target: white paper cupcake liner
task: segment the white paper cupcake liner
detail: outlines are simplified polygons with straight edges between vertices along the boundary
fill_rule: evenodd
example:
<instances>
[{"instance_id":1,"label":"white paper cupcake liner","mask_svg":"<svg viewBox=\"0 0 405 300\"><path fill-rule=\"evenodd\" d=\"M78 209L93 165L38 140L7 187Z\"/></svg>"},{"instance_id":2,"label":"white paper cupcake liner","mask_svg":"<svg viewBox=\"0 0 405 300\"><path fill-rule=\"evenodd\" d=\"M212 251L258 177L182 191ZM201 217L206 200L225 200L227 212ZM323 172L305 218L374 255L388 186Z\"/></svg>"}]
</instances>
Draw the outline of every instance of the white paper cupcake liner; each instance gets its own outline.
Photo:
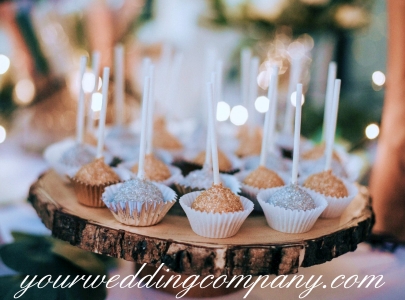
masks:
<instances>
[{"instance_id":1,"label":"white paper cupcake liner","mask_svg":"<svg viewBox=\"0 0 405 300\"><path fill-rule=\"evenodd\" d=\"M51 145L46 148L43 154L44 158L51 167L53 169L60 175L65 182L69 181L68 177L73 177L78 171L81 167L74 167L64 164L60 162L62 156L68 149L72 147L76 144L75 140L69 138L56 143ZM107 165L112 161L113 157L108 153L104 153L104 158ZM94 156L96 156L96 151L95 147L89 145L85 145L94 151Z\"/></svg>"},{"instance_id":2,"label":"white paper cupcake liner","mask_svg":"<svg viewBox=\"0 0 405 300\"><path fill-rule=\"evenodd\" d=\"M248 198L249 199L254 203L254 210L257 211L262 212L263 210L257 199L257 194L262 191L267 189L254 187L247 185L243 183L244 179L253 171L251 170L245 170L235 174L236 178L241 182L241 195ZM283 180L285 184L289 184L290 180L290 178L289 174L283 173L279 172L281 173L277 173Z\"/></svg>"},{"instance_id":3,"label":"white paper cupcake liner","mask_svg":"<svg viewBox=\"0 0 405 300\"><path fill-rule=\"evenodd\" d=\"M314 193L320 197L324 198L327 201L328 205L319 217L324 218L336 218L341 216L344 211L358 193L358 189L356 185L346 180L340 178L343 182L348 192L348 196L346 197L339 198L326 196L322 194L304 187L303 188L305 191Z\"/></svg>"},{"instance_id":4,"label":"white paper cupcake liner","mask_svg":"<svg viewBox=\"0 0 405 300\"><path fill-rule=\"evenodd\" d=\"M102 195L102 199L107 207L118 221L124 224L134 226L151 226L160 222L176 201L177 196L175 192L167 186L153 182L153 184L159 188L163 195L163 201L156 202L152 204L147 202L125 201L120 201L118 202L113 200L115 196L122 184L120 183L107 187Z\"/></svg>"},{"instance_id":5,"label":"white paper cupcake liner","mask_svg":"<svg viewBox=\"0 0 405 300\"><path fill-rule=\"evenodd\" d=\"M170 186L177 182L181 181L182 177L182 174L180 169L174 166L168 165L169 170L171 175L168 179L162 181L156 182L167 186ZM138 174L133 173L131 170L134 165L138 163L138 161L128 161L130 162L125 162L118 165L118 168L123 168L129 171L131 175L131 178L136 178Z\"/></svg>"},{"instance_id":6,"label":"white paper cupcake liner","mask_svg":"<svg viewBox=\"0 0 405 300\"><path fill-rule=\"evenodd\" d=\"M198 211L191 208L191 206L196 197L202 192L200 191L196 192L190 193L181 197L179 201L187 216L193 231L198 235L209 238L227 238L235 235L253 209L253 203L245 197L240 197L244 210L240 212L226 213L210 213Z\"/></svg>"},{"instance_id":7,"label":"white paper cupcake liner","mask_svg":"<svg viewBox=\"0 0 405 300\"><path fill-rule=\"evenodd\" d=\"M220 177L221 181L225 187L229 188L233 193L238 194L241 192L241 184L237 178L233 175L225 174L220 174ZM185 183L184 178L182 178L182 180L174 184L179 197L192 192L207 190L206 189L205 187L191 186L187 186L186 181Z\"/></svg>"},{"instance_id":8,"label":"white paper cupcake liner","mask_svg":"<svg viewBox=\"0 0 405 300\"><path fill-rule=\"evenodd\" d=\"M268 189L260 192L257 196L258 201L262 208L269 226L278 231L286 233L303 233L309 231L313 226L318 218L327 206L326 200L315 193L311 191L307 191L314 200L316 205L315 209L305 211L285 209L285 208L275 206L266 202L269 197L283 187L278 187L276 188Z\"/></svg>"}]
</instances>

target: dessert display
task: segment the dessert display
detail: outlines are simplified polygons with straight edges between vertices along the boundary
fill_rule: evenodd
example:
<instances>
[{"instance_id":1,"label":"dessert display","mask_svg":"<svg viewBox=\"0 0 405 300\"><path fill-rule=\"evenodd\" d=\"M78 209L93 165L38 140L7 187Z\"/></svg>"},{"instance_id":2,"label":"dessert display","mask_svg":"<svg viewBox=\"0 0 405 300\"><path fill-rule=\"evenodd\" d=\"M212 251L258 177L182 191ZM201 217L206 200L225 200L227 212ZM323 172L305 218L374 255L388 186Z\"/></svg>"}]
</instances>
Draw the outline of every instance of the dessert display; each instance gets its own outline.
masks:
<instances>
[{"instance_id":1,"label":"dessert display","mask_svg":"<svg viewBox=\"0 0 405 300\"><path fill-rule=\"evenodd\" d=\"M101 201L101 196L104 191L105 187L119 182L120 178L104 161L103 153L104 141L104 134L107 104L108 83L109 73L109 68L104 68L103 79L108 81L106 82L103 87L102 109L100 115L98 142L97 148L96 159L80 168L76 174L70 179L79 202L84 205L95 207L101 207L105 204Z\"/></svg>"},{"instance_id":2,"label":"dessert display","mask_svg":"<svg viewBox=\"0 0 405 300\"><path fill-rule=\"evenodd\" d=\"M236 234L244 221L253 209L253 203L246 198L236 195L229 189L223 186L220 181L219 174L219 167L217 147L215 123L213 105L214 100L212 83L207 85L209 125L209 135L211 150L213 170L213 185L208 190L201 192L193 192L185 195L180 198L180 204L184 210L190 223L192 230L197 234L205 237L216 238L223 238L230 237Z\"/></svg>"},{"instance_id":3,"label":"dessert display","mask_svg":"<svg viewBox=\"0 0 405 300\"><path fill-rule=\"evenodd\" d=\"M174 204L176 200L176 195L174 191L164 185L149 181L146 177L145 160L145 156L147 141L148 110L151 99L149 96L151 92L150 82L150 78L146 77L144 85L142 112L142 119L141 138L139 159L139 163L137 171L137 178L118 184L108 187L102 197L103 201L118 221L124 224L135 226L151 226L159 223Z\"/></svg>"},{"instance_id":4,"label":"dessert display","mask_svg":"<svg viewBox=\"0 0 405 300\"><path fill-rule=\"evenodd\" d=\"M283 179L274 171L267 168L268 149L273 147L272 143L274 139L275 123L270 121L272 117L274 117L273 109L275 109L275 105L271 105L265 116L264 129L261 145L259 166L252 171L242 171L237 176L242 182L242 193L255 204L255 209L261 211L261 208L256 197L261 190L282 186L285 184ZM268 93L269 98L272 103L276 101L277 94L278 72L278 67L273 67L271 73L271 78Z\"/></svg>"},{"instance_id":5,"label":"dessert display","mask_svg":"<svg viewBox=\"0 0 405 300\"><path fill-rule=\"evenodd\" d=\"M306 191L302 188L298 186L298 169L300 137L301 117L301 106L299 102L302 95L302 85L298 83L296 94L296 105L294 140L293 164L291 184L281 187L273 188L261 191L257 196L258 201L262 208L269 226L276 230L287 233L301 233L309 231L313 226L318 218L327 206L326 200L312 192Z\"/></svg>"},{"instance_id":6,"label":"dessert display","mask_svg":"<svg viewBox=\"0 0 405 300\"><path fill-rule=\"evenodd\" d=\"M304 187L315 192L318 196L322 197L327 201L328 205L324 212L322 213L321 217L326 218L332 218L339 217L350 203L358 192L357 187L352 183L333 174L333 148L336 126L338 105L339 99L340 81L336 79L334 90L334 96L332 100L330 125L329 131L326 137L325 158L324 171L318 172L311 175L304 181Z\"/></svg>"}]
</instances>

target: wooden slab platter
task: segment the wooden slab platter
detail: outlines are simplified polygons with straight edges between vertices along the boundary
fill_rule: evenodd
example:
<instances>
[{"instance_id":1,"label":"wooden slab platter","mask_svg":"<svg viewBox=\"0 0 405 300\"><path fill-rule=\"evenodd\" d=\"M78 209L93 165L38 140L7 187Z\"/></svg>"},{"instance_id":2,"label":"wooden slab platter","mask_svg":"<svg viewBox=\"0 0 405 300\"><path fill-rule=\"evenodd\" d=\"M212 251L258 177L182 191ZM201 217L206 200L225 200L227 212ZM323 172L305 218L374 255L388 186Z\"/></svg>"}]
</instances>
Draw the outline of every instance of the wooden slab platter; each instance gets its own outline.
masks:
<instances>
[{"instance_id":1,"label":"wooden slab platter","mask_svg":"<svg viewBox=\"0 0 405 300\"><path fill-rule=\"evenodd\" d=\"M263 215L257 214L250 215L236 235L225 239L212 239L199 236L192 231L187 218L183 216L168 214L161 223L150 227L133 227L121 224L116 220L107 208L92 208L80 205L77 200L70 184L65 182L53 171L47 171L30 187L29 200L46 226L51 230L53 236L85 250L101 254L155 266L164 263L167 268L180 274L213 275L239 275L290 274L298 272L298 267L308 267L326 262L357 248L357 244L365 240L370 231L374 221L370 198L367 188L359 185L359 193L340 218L330 219L319 219L311 231L301 234L286 234L270 229Z\"/></svg>"}]
</instances>

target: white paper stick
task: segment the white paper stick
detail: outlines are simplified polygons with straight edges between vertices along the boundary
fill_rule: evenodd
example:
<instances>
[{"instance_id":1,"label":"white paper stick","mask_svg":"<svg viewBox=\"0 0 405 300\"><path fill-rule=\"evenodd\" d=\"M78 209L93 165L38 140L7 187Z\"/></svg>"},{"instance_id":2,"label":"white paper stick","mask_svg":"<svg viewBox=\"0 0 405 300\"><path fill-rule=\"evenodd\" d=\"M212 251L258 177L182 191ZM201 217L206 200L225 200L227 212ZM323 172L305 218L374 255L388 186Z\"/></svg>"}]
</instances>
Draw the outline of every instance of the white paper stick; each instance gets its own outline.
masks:
<instances>
[{"instance_id":1,"label":"white paper stick","mask_svg":"<svg viewBox=\"0 0 405 300\"><path fill-rule=\"evenodd\" d=\"M247 110L248 110L248 117L249 123L251 127L257 125L254 117L255 115L255 101L257 98L258 93L258 89L257 78L259 70L259 58L257 57L253 57L250 62L249 91L249 98Z\"/></svg>"},{"instance_id":2,"label":"white paper stick","mask_svg":"<svg viewBox=\"0 0 405 300\"><path fill-rule=\"evenodd\" d=\"M300 141L301 119L301 112L302 108L301 104L302 94L302 84L297 84L296 97L295 101L296 103L295 120L294 139L293 158L292 179L292 184L297 184L298 172L298 168L300 152Z\"/></svg>"},{"instance_id":3,"label":"white paper stick","mask_svg":"<svg viewBox=\"0 0 405 300\"><path fill-rule=\"evenodd\" d=\"M122 126L124 123L124 113L125 115L124 106L124 47L120 44L115 47L114 52L114 57L115 63L114 61L115 72L114 70L115 82L114 96L115 104L115 121L118 126Z\"/></svg>"},{"instance_id":4,"label":"white paper stick","mask_svg":"<svg viewBox=\"0 0 405 300\"><path fill-rule=\"evenodd\" d=\"M140 148L138 164L138 172L137 177L140 179L144 179L145 175L144 165L145 161L146 141L147 128L148 108L149 97L150 85L150 78L148 75L144 80L143 92L142 101L142 114L141 127Z\"/></svg>"},{"instance_id":5,"label":"white paper stick","mask_svg":"<svg viewBox=\"0 0 405 300\"><path fill-rule=\"evenodd\" d=\"M212 158L211 151L211 139L209 123L208 122L207 131L206 146L205 159L204 166L207 166L210 170L212 167L212 161L211 156ZM207 110L209 113L208 109ZM209 120L209 115L208 118Z\"/></svg>"},{"instance_id":6,"label":"white paper stick","mask_svg":"<svg viewBox=\"0 0 405 300\"><path fill-rule=\"evenodd\" d=\"M268 151L268 142L273 138L270 137L271 131L271 118L273 114L271 110L275 107L272 104L272 102L275 101L274 96L276 95L275 90L277 89L278 81L278 70L279 70L278 66L272 66L270 75L269 79L268 98L270 102L268 111L266 112L263 133L261 149L260 160L260 166L266 166L267 155Z\"/></svg>"},{"instance_id":7,"label":"white paper stick","mask_svg":"<svg viewBox=\"0 0 405 300\"><path fill-rule=\"evenodd\" d=\"M169 44L165 44L164 43L160 60L156 68L156 77L155 94L159 105L158 109L162 107L165 114L169 111L168 99L169 83L169 75L172 63L172 53L173 49Z\"/></svg>"},{"instance_id":8,"label":"white paper stick","mask_svg":"<svg viewBox=\"0 0 405 300\"><path fill-rule=\"evenodd\" d=\"M223 61L221 60L217 60L215 67L216 78L215 85L216 95L215 93L216 101L217 103L221 101L223 101Z\"/></svg>"},{"instance_id":9,"label":"white paper stick","mask_svg":"<svg viewBox=\"0 0 405 300\"><path fill-rule=\"evenodd\" d=\"M87 58L86 56L82 56L80 60L79 82L79 90L78 105L78 109L76 123L76 137L77 143L82 144L83 142L84 125L85 117L85 106L84 91L82 85L82 83L86 67L87 62Z\"/></svg>"},{"instance_id":10,"label":"white paper stick","mask_svg":"<svg viewBox=\"0 0 405 300\"><path fill-rule=\"evenodd\" d=\"M142 79L142 85L143 87L145 82L147 75L148 77L149 71L149 67L151 63L152 63L150 58L148 57L144 57L142 61L141 77Z\"/></svg>"},{"instance_id":11,"label":"white paper stick","mask_svg":"<svg viewBox=\"0 0 405 300\"><path fill-rule=\"evenodd\" d=\"M107 105L108 101L108 96L109 78L110 68L106 67L105 67L103 71L103 76L102 97L102 107L100 113L99 125L98 132L98 136L97 153L96 157L99 158L103 156L104 141L104 137L106 118Z\"/></svg>"},{"instance_id":12,"label":"white paper stick","mask_svg":"<svg viewBox=\"0 0 405 300\"><path fill-rule=\"evenodd\" d=\"M153 64L149 66L149 75L148 75L150 80L148 98L149 96L148 103L148 107L147 128L147 135L146 150L146 154L152 154L153 150L153 136L154 114L154 104L155 100L154 93L155 69L155 68Z\"/></svg>"},{"instance_id":13,"label":"white paper stick","mask_svg":"<svg viewBox=\"0 0 405 300\"><path fill-rule=\"evenodd\" d=\"M333 100L330 114L329 115L330 120L328 121L329 125L326 142L326 146L325 153L326 157L325 170L326 171L331 169L331 166L333 154L333 150L335 135L337 119L339 102L340 93L341 81L340 79L335 79L333 93Z\"/></svg>"},{"instance_id":14,"label":"white paper stick","mask_svg":"<svg viewBox=\"0 0 405 300\"><path fill-rule=\"evenodd\" d=\"M214 110L214 100L213 87L212 83L207 83L207 88L206 86L207 92L208 101L209 119L209 123L211 142L212 159L213 171L213 180L215 185L220 184L219 169L218 158L218 154L216 134L216 122Z\"/></svg>"},{"instance_id":15,"label":"white paper stick","mask_svg":"<svg viewBox=\"0 0 405 300\"><path fill-rule=\"evenodd\" d=\"M92 101L92 95L98 90L100 61L100 52L98 51L93 51L92 56L92 73L94 76L94 84L92 93L89 96L90 101L89 99L88 115L86 127L88 132L92 133L94 129L94 113L91 107Z\"/></svg>"},{"instance_id":16,"label":"white paper stick","mask_svg":"<svg viewBox=\"0 0 405 300\"><path fill-rule=\"evenodd\" d=\"M275 148L275 137L276 125L277 117L278 95L278 69L277 67L277 71L274 71L276 75L273 77L275 77L274 90L270 100L269 107L269 109L271 109L270 121L268 137L268 142L267 151L269 151L274 152Z\"/></svg>"},{"instance_id":17,"label":"white paper stick","mask_svg":"<svg viewBox=\"0 0 405 300\"><path fill-rule=\"evenodd\" d=\"M293 123L294 107L291 102L291 95L294 91L299 81L301 73L301 57L297 58L293 58L291 62L291 66L288 91L286 102L286 107L284 123L283 132L284 133L292 135L294 133L292 132L293 128L292 125Z\"/></svg>"},{"instance_id":18,"label":"white paper stick","mask_svg":"<svg viewBox=\"0 0 405 300\"><path fill-rule=\"evenodd\" d=\"M323 124L323 134L322 139L326 144L327 135L329 124L330 114L332 105L334 89L334 82L336 78L337 70L337 66L336 62L330 62L329 65L328 72L327 85L325 99L324 115Z\"/></svg>"},{"instance_id":19,"label":"white paper stick","mask_svg":"<svg viewBox=\"0 0 405 300\"><path fill-rule=\"evenodd\" d=\"M182 64L183 58L183 54L181 53L176 53L173 60L173 64L170 71L169 82L170 82L169 86L169 90L167 95L167 99L169 107L174 107L179 106L179 102L176 100L180 97L178 97L178 91L180 79L180 75ZM171 109L170 114L174 116L176 118L181 116L181 112L180 111Z\"/></svg>"},{"instance_id":20,"label":"white paper stick","mask_svg":"<svg viewBox=\"0 0 405 300\"><path fill-rule=\"evenodd\" d=\"M241 88L242 106L243 104L245 108L248 108L249 104L249 81L250 65L251 55L251 50L247 48L246 48L241 51L241 76L240 81L241 79Z\"/></svg>"}]
</instances>

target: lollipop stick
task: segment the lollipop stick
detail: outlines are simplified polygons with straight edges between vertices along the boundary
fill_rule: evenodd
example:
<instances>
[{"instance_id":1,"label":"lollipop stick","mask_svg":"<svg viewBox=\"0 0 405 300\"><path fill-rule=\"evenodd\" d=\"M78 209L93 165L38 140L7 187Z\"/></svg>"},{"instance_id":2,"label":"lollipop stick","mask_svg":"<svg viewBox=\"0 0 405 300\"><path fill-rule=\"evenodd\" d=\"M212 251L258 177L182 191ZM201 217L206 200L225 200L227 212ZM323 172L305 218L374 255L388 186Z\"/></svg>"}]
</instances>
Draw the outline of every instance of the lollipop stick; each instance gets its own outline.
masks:
<instances>
[{"instance_id":1,"label":"lollipop stick","mask_svg":"<svg viewBox=\"0 0 405 300\"><path fill-rule=\"evenodd\" d=\"M328 129L330 116L331 109L332 105L334 89L334 82L336 78L337 69L337 65L336 62L330 62L329 64L328 75L326 93L324 112L323 127L323 134L322 138L325 143L326 143Z\"/></svg>"},{"instance_id":2,"label":"lollipop stick","mask_svg":"<svg viewBox=\"0 0 405 300\"><path fill-rule=\"evenodd\" d=\"M249 74L251 55L251 50L247 48L242 50L241 55L241 89L242 101L243 105L247 108L249 107Z\"/></svg>"},{"instance_id":3,"label":"lollipop stick","mask_svg":"<svg viewBox=\"0 0 405 300\"><path fill-rule=\"evenodd\" d=\"M94 113L91 107L92 101L92 95L98 90L99 74L100 56L100 52L95 50L92 54L92 72L94 76L94 84L92 94L91 92L90 97L88 111L88 117L86 126L88 132L92 132L93 130L94 121L93 119Z\"/></svg>"},{"instance_id":4,"label":"lollipop stick","mask_svg":"<svg viewBox=\"0 0 405 300\"><path fill-rule=\"evenodd\" d=\"M248 110L249 123L252 127L257 124L255 124L255 118L253 117L255 112L254 104L257 97L258 89L257 78L259 70L259 58L254 56L251 60L250 64L250 68L249 89L249 98L247 110Z\"/></svg>"},{"instance_id":5,"label":"lollipop stick","mask_svg":"<svg viewBox=\"0 0 405 300\"><path fill-rule=\"evenodd\" d=\"M269 127L270 127L268 135L268 142L267 151L274 151L275 135L275 134L277 115L278 91L278 67L276 72L275 70L275 76L274 74L275 80L275 85L274 90L272 96L271 94L272 99L269 104L269 108L271 111L270 119L270 123Z\"/></svg>"},{"instance_id":6,"label":"lollipop stick","mask_svg":"<svg viewBox=\"0 0 405 300\"><path fill-rule=\"evenodd\" d=\"M207 83L207 95L208 99L209 119L209 123L211 142L212 159L214 180L213 180L215 185L220 184L219 170L218 157L217 143L216 136L216 123L215 119L214 106L213 87L212 83Z\"/></svg>"},{"instance_id":7,"label":"lollipop stick","mask_svg":"<svg viewBox=\"0 0 405 300\"><path fill-rule=\"evenodd\" d=\"M103 156L104 138L105 127L106 119L106 114L108 99L109 76L110 69L107 67L105 67L103 73L102 99L102 106L100 114L99 125L98 136L97 153L96 157L99 158Z\"/></svg>"},{"instance_id":8,"label":"lollipop stick","mask_svg":"<svg viewBox=\"0 0 405 300\"><path fill-rule=\"evenodd\" d=\"M340 79L336 79L334 83L333 96L333 100L330 114L329 115L330 120L327 122L329 123L328 128L325 153L326 157L325 170L326 171L331 169L332 158L335 135L337 119L339 101L341 81Z\"/></svg>"},{"instance_id":9,"label":"lollipop stick","mask_svg":"<svg viewBox=\"0 0 405 300\"><path fill-rule=\"evenodd\" d=\"M260 160L260 166L265 166L266 164L268 148L268 142L272 139L271 135L273 134L271 131L271 119L274 112L270 111L276 107L271 102L276 101L275 97L276 95L276 91L278 83L278 66L272 66L269 84L268 93L268 98L270 102L268 111L266 113L265 117L264 130L262 140Z\"/></svg>"},{"instance_id":10,"label":"lollipop stick","mask_svg":"<svg viewBox=\"0 0 405 300\"><path fill-rule=\"evenodd\" d=\"M140 179L144 179L145 174L144 167L145 160L146 140L147 128L148 106L150 86L150 78L151 77L147 76L144 81L143 91L142 104L142 118L141 131L140 150L139 157L138 172L137 177Z\"/></svg>"},{"instance_id":11,"label":"lollipop stick","mask_svg":"<svg viewBox=\"0 0 405 300\"><path fill-rule=\"evenodd\" d=\"M301 59L299 58L293 58L291 63L290 78L286 102L286 110L284 122L283 132L287 134L292 134L292 127L293 115L294 107L290 101L291 95L294 91L295 88L299 81L301 73Z\"/></svg>"},{"instance_id":12,"label":"lollipop stick","mask_svg":"<svg viewBox=\"0 0 405 300\"><path fill-rule=\"evenodd\" d=\"M115 66L115 90L114 88L115 111L116 117L115 115L116 124L120 126L124 125L124 49L121 44L116 46L114 50Z\"/></svg>"},{"instance_id":13,"label":"lollipop stick","mask_svg":"<svg viewBox=\"0 0 405 300\"><path fill-rule=\"evenodd\" d=\"M148 102L147 133L146 154L152 154L153 150L153 135L154 113L154 82L155 78L154 71L154 66L152 63L149 68L149 76L150 80L149 85Z\"/></svg>"},{"instance_id":14,"label":"lollipop stick","mask_svg":"<svg viewBox=\"0 0 405 300\"><path fill-rule=\"evenodd\" d=\"M208 111L207 109L208 114L207 133L205 158L205 162L204 165L211 169L212 163L212 149L211 145L210 118L211 110L209 109L210 105L209 103L210 99L209 96L207 97L208 103L207 102ZM216 84L212 84L213 94L213 108L215 117L213 118L216 118L216 114L217 100L215 91L216 91L217 86ZM212 71L211 76L211 83L215 83L217 79L218 76L219 75Z\"/></svg>"},{"instance_id":15,"label":"lollipop stick","mask_svg":"<svg viewBox=\"0 0 405 300\"><path fill-rule=\"evenodd\" d=\"M223 64L222 60L217 60L215 67L216 78L215 85L215 89L216 93L215 94L217 104L220 101L222 101L223 77Z\"/></svg>"},{"instance_id":16,"label":"lollipop stick","mask_svg":"<svg viewBox=\"0 0 405 300\"><path fill-rule=\"evenodd\" d=\"M83 142L84 117L85 104L84 101L84 91L82 86L82 82L87 62L87 58L86 56L82 56L80 62L79 84L79 91L78 106L78 110L76 124L76 133L77 143L82 144Z\"/></svg>"},{"instance_id":17,"label":"lollipop stick","mask_svg":"<svg viewBox=\"0 0 405 300\"><path fill-rule=\"evenodd\" d=\"M295 98L296 103L295 122L294 139L293 158L292 179L292 184L297 184L298 172L299 155L300 140L301 118L301 112L302 108L301 104L302 94L302 84L297 84L296 99Z\"/></svg>"}]
</instances>

